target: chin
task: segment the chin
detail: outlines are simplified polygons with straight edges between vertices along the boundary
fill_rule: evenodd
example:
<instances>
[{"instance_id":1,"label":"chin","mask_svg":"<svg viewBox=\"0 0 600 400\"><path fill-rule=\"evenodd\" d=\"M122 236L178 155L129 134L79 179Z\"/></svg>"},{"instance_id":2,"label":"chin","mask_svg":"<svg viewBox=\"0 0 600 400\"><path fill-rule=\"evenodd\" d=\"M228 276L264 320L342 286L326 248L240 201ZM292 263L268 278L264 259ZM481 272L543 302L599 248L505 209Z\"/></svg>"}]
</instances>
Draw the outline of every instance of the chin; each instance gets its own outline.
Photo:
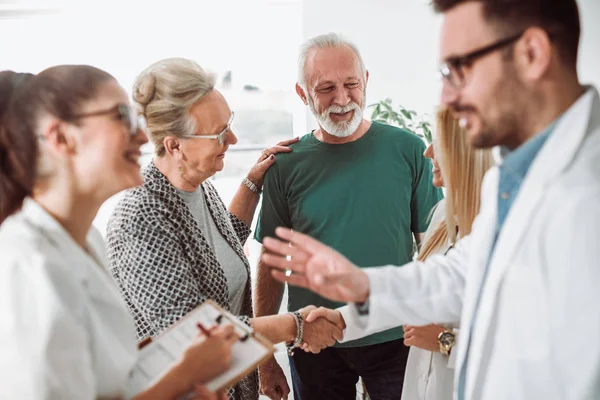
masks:
<instances>
[{"instance_id":1,"label":"chin","mask_svg":"<svg viewBox=\"0 0 600 400\"><path fill-rule=\"evenodd\" d=\"M140 186L142 186L144 182L140 170L134 174L130 173L121 175L123 178L120 186L115 194L120 192L124 190L131 189Z\"/></svg>"},{"instance_id":2,"label":"chin","mask_svg":"<svg viewBox=\"0 0 600 400\"><path fill-rule=\"evenodd\" d=\"M224 160L222 159L218 159L215 164L214 169L215 173L223 170L225 165L224 164Z\"/></svg>"}]
</instances>

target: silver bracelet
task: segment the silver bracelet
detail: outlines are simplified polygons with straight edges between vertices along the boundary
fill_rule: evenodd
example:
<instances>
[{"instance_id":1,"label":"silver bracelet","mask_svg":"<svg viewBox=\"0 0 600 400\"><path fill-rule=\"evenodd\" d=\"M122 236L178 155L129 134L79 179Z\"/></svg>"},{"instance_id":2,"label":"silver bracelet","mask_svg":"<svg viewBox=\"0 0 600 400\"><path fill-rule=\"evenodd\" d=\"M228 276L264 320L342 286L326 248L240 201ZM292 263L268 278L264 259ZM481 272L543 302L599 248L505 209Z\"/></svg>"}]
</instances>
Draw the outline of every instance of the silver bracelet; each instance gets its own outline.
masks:
<instances>
[{"instance_id":1,"label":"silver bracelet","mask_svg":"<svg viewBox=\"0 0 600 400\"><path fill-rule=\"evenodd\" d=\"M303 329L304 321L302 315L298 310L294 312L289 312L288 314L292 315L296 323L296 337L293 343L287 345L287 351L289 356L294 356L294 349L300 347L303 342Z\"/></svg>"},{"instance_id":2,"label":"silver bracelet","mask_svg":"<svg viewBox=\"0 0 600 400\"><path fill-rule=\"evenodd\" d=\"M262 191L258 188L256 184L246 177L245 177L242 182L244 185L254 193L260 195Z\"/></svg>"}]
</instances>

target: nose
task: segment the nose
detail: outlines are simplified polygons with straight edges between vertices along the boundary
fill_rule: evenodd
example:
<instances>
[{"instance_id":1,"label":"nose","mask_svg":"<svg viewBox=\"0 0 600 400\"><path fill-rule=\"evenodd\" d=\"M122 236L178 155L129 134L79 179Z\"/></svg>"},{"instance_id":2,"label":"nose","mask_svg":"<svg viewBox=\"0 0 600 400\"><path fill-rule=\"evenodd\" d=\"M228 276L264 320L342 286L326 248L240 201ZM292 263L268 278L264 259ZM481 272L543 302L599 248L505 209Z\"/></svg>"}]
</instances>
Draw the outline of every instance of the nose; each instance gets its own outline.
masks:
<instances>
[{"instance_id":1,"label":"nose","mask_svg":"<svg viewBox=\"0 0 600 400\"><path fill-rule=\"evenodd\" d=\"M138 128L137 131L136 135L134 136L134 140L142 145L146 143L148 143L149 140L148 137L145 132L142 128Z\"/></svg>"},{"instance_id":2,"label":"nose","mask_svg":"<svg viewBox=\"0 0 600 400\"><path fill-rule=\"evenodd\" d=\"M433 160L434 158L434 154L433 143L430 143L427 147L423 154L425 157Z\"/></svg>"},{"instance_id":3,"label":"nose","mask_svg":"<svg viewBox=\"0 0 600 400\"><path fill-rule=\"evenodd\" d=\"M444 79L442 85L441 98L440 103L445 106L450 106L457 102L459 95L459 91L451 85L448 81Z\"/></svg>"},{"instance_id":4,"label":"nose","mask_svg":"<svg viewBox=\"0 0 600 400\"><path fill-rule=\"evenodd\" d=\"M230 129L226 137L226 143L229 145L233 145L237 143L238 141L237 137L236 136L233 131L233 130Z\"/></svg>"},{"instance_id":5,"label":"nose","mask_svg":"<svg viewBox=\"0 0 600 400\"><path fill-rule=\"evenodd\" d=\"M334 98L334 103L341 106L345 106L349 104L351 100L349 92L346 88L341 89L343 90L336 90Z\"/></svg>"}]
</instances>

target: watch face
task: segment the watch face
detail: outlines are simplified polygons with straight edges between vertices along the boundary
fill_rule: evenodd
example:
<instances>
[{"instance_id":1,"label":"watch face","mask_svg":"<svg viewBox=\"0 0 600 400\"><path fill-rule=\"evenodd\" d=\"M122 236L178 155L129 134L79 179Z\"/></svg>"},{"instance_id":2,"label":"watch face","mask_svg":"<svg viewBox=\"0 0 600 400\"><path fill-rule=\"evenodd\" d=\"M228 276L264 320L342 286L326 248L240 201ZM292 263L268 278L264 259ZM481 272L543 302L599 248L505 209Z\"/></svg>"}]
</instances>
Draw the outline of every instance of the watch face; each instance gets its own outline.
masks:
<instances>
[{"instance_id":1,"label":"watch face","mask_svg":"<svg viewBox=\"0 0 600 400\"><path fill-rule=\"evenodd\" d=\"M455 336L453 333L449 332L443 332L439 338L439 342L443 345L447 346L451 346L454 345L455 341Z\"/></svg>"}]
</instances>

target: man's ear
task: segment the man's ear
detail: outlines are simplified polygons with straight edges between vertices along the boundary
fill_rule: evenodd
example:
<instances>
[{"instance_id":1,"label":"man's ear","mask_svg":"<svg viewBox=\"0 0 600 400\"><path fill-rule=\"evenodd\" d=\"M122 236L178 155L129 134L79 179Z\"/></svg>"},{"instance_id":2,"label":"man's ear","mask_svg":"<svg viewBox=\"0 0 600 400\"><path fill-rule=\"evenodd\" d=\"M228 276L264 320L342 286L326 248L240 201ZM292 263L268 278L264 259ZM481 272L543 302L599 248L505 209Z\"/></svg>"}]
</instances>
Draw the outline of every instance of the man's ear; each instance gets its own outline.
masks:
<instances>
[{"instance_id":1,"label":"man's ear","mask_svg":"<svg viewBox=\"0 0 600 400\"><path fill-rule=\"evenodd\" d=\"M306 94L302 87L297 83L296 84L296 92L301 99L305 105L308 105L308 102Z\"/></svg>"},{"instance_id":2,"label":"man's ear","mask_svg":"<svg viewBox=\"0 0 600 400\"><path fill-rule=\"evenodd\" d=\"M518 69L522 78L528 81L539 81L547 72L550 67L553 51L551 41L547 33L539 28L533 27L526 30L522 37L522 39L515 47L515 58Z\"/></svg>"},{"instance_id":3,"label":"man's ear","mask_svg":"<svg viewBox=\"0 0 600 400\"><path fill-rule=\"evenodd\" d=\"M365 88L368 82L369 76L369 72L370 71L366 70L365 75Z\"/></svg>"}]
</instances>

